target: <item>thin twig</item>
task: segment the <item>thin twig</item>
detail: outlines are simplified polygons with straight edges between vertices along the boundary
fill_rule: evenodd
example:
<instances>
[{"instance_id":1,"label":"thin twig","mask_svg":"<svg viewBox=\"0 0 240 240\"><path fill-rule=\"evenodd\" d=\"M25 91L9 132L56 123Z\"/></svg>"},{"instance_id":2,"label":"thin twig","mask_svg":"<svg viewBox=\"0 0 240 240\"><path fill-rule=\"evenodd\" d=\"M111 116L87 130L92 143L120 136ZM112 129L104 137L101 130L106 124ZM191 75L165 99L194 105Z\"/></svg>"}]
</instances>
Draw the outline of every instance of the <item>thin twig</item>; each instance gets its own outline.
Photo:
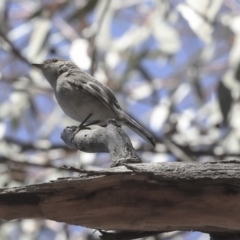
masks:
<instances>
[{"instance_id":1,"label":"thin twig","mask_svg":"<svg viewBox=\"0 0 240 240\"><path fill-rule=\"evenodd\" d=\"M95 33L90 40L90 44L92 45L92 53L91 57L92 61L91 60L90 74L93 75L94 75L94 74L96 67L96 60L97 50L95 42L97 36L101 29L102 25L103 24L106 13L111 3L109 1L105 1L105 5L103 10L99 19L98 28Z\"/></svg>"},{"instance_id":2,"label":"thin twig","mask_svg":"<svg viewBox=\"0 0 240 240\"><path fill-rule=\"evenodd\" d=\"M11 48L13 53L20 59L24 62L28 64L30 67L31 65L29 62L21 53L13 44L1 30L0 31L0 35L7 44L9 44Z\"/></svg>"},{"instance_id":3,"label":"thin twig","mask_svg":"<svg viewBox=\"0 0 240 240\"><path fill-rule=\"evenodd\" d=\"M60 169L65 170L67 170L79 173L88 175L89 176L109 175L116 175L126 173L132 173L132 171L126 169L126 171L120 171L122 172L115 171L117 172L111 172L106 169L107 170L92 170L80 169L72 167L70 167L63 165L65 166L60 167Z\"/></svg>"},{"instance_id":4,"label":"thin twig","mask_svg":"<svg viewBox=\"0 0 240 240\"><path fill-rule=\"evenodd\" d=\"M130 240L140 238L148 237L156 235L161 233L163 232L151 231L148 232L144 231L124 231L114 232L110 232L99 230L99 232L103 235L100 235L100 239L105 240Z\"/></svg>"}]
</instances>

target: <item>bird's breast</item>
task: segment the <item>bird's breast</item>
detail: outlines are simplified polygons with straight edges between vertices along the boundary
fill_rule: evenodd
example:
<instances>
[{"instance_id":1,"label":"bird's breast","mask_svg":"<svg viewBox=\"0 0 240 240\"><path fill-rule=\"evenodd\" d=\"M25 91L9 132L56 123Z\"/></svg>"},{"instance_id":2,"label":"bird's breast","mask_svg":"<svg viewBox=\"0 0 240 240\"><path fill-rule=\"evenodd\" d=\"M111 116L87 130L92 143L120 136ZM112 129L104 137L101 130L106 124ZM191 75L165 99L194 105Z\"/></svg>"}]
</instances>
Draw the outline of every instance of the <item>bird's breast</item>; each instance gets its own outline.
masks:
<instances>
[{"instance_id":1,"label":"bird's breast","mask_svg":"<svg viewBox=\"0 0 240 240\"><path fill-rule=\"evenodd\" d=\"M108 118L116 118L114 112L110 109L97 98L82 89L78 88L73 85L68 83L69 82L65 82L57 85L55 93L57 101L62 109L68 116L77 121L82 122L89 114L93 114L89 121L99 120L103 124L105 124Z\"/></svg>"}]
</instances>

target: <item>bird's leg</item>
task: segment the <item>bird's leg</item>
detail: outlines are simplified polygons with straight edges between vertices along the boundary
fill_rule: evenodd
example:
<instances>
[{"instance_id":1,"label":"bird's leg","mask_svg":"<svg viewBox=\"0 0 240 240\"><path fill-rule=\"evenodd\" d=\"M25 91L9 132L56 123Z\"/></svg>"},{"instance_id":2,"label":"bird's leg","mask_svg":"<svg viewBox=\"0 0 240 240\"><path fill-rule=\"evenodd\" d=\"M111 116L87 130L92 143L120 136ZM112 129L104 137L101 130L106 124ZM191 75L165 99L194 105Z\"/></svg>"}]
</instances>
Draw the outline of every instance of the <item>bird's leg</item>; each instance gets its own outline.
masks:
<instances>
[{"instance_id":1,"label":"bird's leg","mask_svg":"<svg viewBox=\"0 0 240 240\"><path fill-rule=\"evenodd\" d=\"M93 115L91 114L89 114L80 124L73 133L71 140L72 143L73 141L73 140L76 134L81 130L86 129L90 129L88 126L95 124L99 122L99 120L95 120L86 124L85 124L88 119Z\"/></svg>"}]
</instances>

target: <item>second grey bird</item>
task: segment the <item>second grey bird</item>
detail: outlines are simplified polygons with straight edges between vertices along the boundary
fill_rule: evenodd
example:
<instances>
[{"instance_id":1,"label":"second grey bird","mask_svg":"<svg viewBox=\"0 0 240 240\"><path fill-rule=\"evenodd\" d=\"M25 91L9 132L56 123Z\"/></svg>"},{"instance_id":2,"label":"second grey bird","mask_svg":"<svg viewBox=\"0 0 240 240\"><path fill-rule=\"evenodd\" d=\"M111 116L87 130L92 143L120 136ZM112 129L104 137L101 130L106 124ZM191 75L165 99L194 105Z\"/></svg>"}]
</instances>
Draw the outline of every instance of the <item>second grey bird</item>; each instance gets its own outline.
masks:
<instances>
[{"instance_id":1,"label":"second grey bird","mask_svg":"<svg viewBox=\"0 0 240 240\"><path fill-rule=\"evenodd\" d=\"M73 63L69 61L61 59L49 59L40 64L31 64L34 66L42 70L44 75L52 87L54 91L57 101L62 109L68 116L77 121L82 122L91 114L91 121L98 121L98 125L104 126L109 118L114 119L118 122L118 124L129 126L134 131L147 140L154 146L156 146L154 140L150 133L143 127L124 112L121 108L116 98L113 93L109 88L98 81L94 77L83 71Z\"/></svg>"}]
</instances>

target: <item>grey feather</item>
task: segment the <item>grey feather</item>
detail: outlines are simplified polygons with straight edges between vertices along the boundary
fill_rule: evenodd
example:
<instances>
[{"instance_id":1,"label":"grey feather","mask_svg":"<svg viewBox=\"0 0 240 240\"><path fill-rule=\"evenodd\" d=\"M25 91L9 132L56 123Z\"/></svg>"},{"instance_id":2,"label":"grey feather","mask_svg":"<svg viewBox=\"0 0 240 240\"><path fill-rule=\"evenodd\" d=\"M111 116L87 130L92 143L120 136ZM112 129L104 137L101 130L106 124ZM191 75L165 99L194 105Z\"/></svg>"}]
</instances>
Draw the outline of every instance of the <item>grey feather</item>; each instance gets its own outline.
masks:
<instances>
[{"instance_id":1,"label":"grey feather","mask_svg":"<svg viewBox=\"0 0 240 240\"><path fill-rule=\"evenodd\" d=\"M76 65L69 61L61 59L50 59L40 64L33 65L41 69L44 75L54 90L55 95L58 102L63 111L69 116L77 121L81 122L90 114L92 115L90 121L96 121L97 119L99 125L106 125L108 119L113 118L120 124L129 126L134 131L155 146L154 140L150 133L143 127L124 112L121 108L113 92L109 88L98 81L93 77L76 66Z\"/></svg>"}]
</instances>

